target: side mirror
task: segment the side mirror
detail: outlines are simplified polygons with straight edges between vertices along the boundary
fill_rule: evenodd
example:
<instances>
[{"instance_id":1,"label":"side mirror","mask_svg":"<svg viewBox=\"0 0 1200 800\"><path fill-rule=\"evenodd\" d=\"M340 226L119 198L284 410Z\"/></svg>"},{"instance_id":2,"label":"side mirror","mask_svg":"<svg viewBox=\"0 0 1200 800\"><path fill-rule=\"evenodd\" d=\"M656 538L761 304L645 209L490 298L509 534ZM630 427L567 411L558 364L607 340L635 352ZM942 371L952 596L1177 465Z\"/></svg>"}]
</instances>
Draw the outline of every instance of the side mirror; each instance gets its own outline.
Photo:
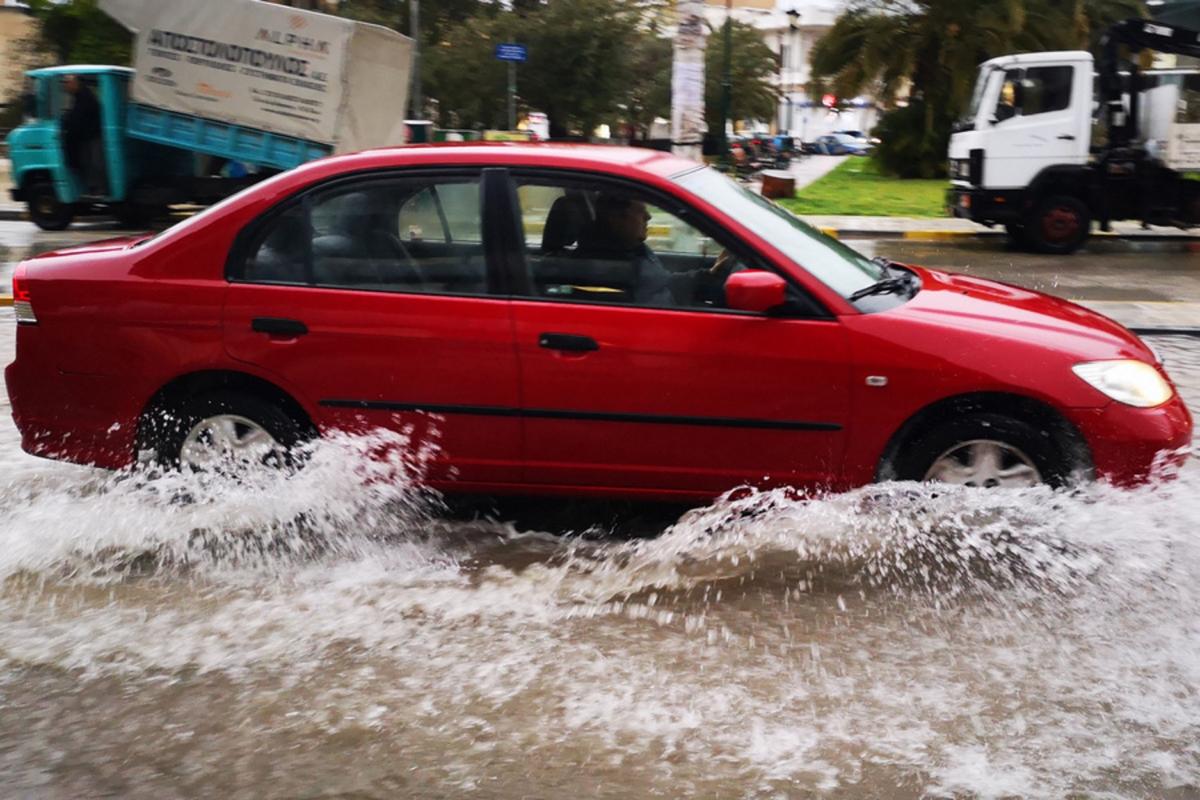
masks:
<instances>
[{"instance_id":1,"label":"side mirror","mask_svg":"<svg viewBox=\"0 0 1200 800\"><path fill-rule=\"evenodd\" d=\"M762 270L747 270L731 274L725 284L726 306L735 310L763 313L783 304L786 300L787 282L777 274Z\"/></svg>"}]
</instances>

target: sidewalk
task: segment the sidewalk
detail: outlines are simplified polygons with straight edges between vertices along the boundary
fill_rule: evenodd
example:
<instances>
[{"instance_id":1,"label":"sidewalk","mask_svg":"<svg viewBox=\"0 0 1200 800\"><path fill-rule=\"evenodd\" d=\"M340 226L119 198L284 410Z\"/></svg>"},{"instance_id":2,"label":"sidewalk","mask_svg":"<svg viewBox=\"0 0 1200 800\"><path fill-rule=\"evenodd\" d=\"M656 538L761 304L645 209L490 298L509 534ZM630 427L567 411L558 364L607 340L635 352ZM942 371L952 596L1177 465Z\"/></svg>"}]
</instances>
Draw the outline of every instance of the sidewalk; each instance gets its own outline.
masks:
<instances>
[{"instance_id":1,"label":"sidewalk","mask_svg":"<svg viewBox=\"0 0 1200 800\"><path fill-rule=\"evenodd\" d=\"M898 238L931 240L954 239L966 237L1006 237L1002 225L991 228L966 220L955 218L923 218L854 216L803 215L804 220L830 234L842 238ZM1200 228L1187 231L1176 228L1156 227L1145 229L1137 221L1119 221L1112 223L1112 232L1106 233L1095 230L1092 235L1097 240L1116 238L1121 239L1156 241L1170 240L1200 245Z\"/></svg>"}]
</instances>

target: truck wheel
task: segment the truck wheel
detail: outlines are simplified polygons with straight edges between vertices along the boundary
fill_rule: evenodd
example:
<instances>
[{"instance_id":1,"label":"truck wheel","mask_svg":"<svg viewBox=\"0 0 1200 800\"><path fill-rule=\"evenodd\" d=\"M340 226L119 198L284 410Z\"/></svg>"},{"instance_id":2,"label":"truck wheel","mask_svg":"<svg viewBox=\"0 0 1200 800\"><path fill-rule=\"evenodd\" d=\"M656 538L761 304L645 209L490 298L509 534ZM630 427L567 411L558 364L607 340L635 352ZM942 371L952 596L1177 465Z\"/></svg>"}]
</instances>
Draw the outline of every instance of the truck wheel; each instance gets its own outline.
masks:
<instances>
[{"instance_id":1,"label":"truck wheel","mask_svg":"<svg viewBox=\"0 0 1200 800\"><path fill-rule=\"evenodd\" d=\"M39 228L49 231L59 231L68 227L74 216L74 209L72 205L60 202L52 182L45 180L41 180L32 184L27 191L27 205L30 218Z\"/></svg>"},{"instance_id":2,"label":"truck wheel","mask_svg":"<svg viewBox=\"0 0 1200 800\"><path fill-rule=\"evenodd\" d=\"M1070 254L1082 246L1090 233L1091 215L1087 205L1079 198L1069 195L1052 195L1037 204L1025 228L1030 243L1040 252L1052 254Z\"/></svg>"}]
</instances>

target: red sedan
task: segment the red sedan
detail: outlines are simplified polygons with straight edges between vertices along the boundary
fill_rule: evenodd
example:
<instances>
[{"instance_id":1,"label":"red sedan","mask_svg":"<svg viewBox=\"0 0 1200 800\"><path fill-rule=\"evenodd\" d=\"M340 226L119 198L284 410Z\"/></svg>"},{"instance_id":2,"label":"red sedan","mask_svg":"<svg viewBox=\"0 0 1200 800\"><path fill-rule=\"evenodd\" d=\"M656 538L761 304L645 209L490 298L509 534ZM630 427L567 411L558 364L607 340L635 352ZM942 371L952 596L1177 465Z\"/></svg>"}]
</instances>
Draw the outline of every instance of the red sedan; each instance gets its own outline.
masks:
<instances>
[{"instance_id":1,"label":"red sedan","mask_svg":"<svg viewBox=\"0 0 1200 800\"><path fill-rule=\"evenodd\" d=\"M272 178L158 235L98 243L28 259L14 273L18 357L5 373L15 419L29 453L112 468L128 467L143 457L199 470L221 461L270 461L296 443L327 431L379 427L437 433L440 449L426 480L443 491L706 499L737 485L793 485L837 490L891 478L1011 487L1095 477L1126 483L1145 479L1163 452L1178 454L1191 443L1192 418L1151 349L1117 323L1071 303L1009 285L866 258L708 168L647 150L577 146L511 145L387 149L326 159Z\"/></svg>"}]
</instances>

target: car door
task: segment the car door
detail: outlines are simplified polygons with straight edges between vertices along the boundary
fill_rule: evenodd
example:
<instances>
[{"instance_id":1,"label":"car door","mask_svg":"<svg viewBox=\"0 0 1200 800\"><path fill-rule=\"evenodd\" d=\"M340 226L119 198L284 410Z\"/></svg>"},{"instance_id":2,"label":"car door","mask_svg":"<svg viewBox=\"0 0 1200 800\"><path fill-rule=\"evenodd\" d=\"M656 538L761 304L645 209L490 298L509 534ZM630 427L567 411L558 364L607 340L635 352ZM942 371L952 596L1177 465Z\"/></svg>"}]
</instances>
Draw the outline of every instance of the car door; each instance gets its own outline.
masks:
<instances>
[{"instance_id":1,"label":"car door","mask_svg":"<svg viewBox=\"0 0 1200 800\"><path fill-rule=\"evenodd\" d=\"M496 288L484 235L483 175L476 171L377 174L333 182L290 199L244 230L230 263L230 284L223 323L228 354L298 396L308 407L317 409L323 427L357 430L381 426L412 435L414 449L428 451L430 481L457 480L463 484L519 481L520 425L513 412L518 403L517 367L512 336L510 302Z\"/></svg>"},{"instance_id":2,"label":"car door","mask_svg":"<svg viewBox=\"0 0 1200 800\"><path fill-rule=\"evenodd\" d=\"M722 276L707 273L725 255L727 269L763 266L742 244L725 238L668 198L639 191L636 187L567 174L514 172L521 225L526 232L522 263L528 289L513 305L517 349L521 370L527 480L532 484L566 487L618 487L661 495L711 496L739 484L822 485L839 472L849 409L847 340L839 323L827 317L783 319L725 309ZM658 277L647 278L649 254L633 265L609 246L600 224L609 197L623 194L643 204L650 219L644 231ZM638 280L660 283L665 270L672 294L639 292Z\"/></svg>"}]
</instances>

